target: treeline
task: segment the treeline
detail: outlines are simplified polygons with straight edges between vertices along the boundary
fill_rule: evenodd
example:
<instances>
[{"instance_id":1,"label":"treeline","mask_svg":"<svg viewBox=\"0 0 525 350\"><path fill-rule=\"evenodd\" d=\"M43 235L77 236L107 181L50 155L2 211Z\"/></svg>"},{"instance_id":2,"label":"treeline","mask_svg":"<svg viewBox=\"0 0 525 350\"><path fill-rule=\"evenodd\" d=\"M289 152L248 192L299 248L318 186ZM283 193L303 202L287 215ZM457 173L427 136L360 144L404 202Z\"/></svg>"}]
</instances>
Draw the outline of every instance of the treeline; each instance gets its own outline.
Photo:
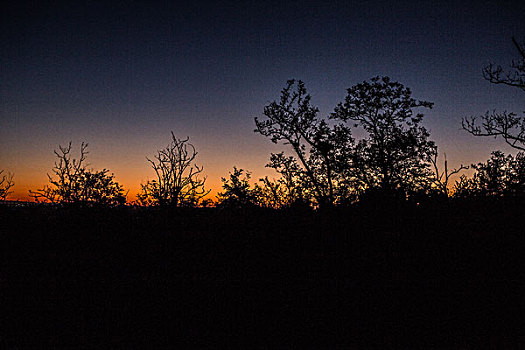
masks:
<instances>
[{"instance_id":1,"label":"treeline","mask_svg":"<svg viewBox=\"0 0 525 350\"><path fill-rule=\"evenodd\" d=\"M320 117L319 112L302 81L289 80L277 99L264 108L264 118L255 118L256 132L285 147L283 152L271 154L267 167L274 169L278 175L277 179L263 178L254 184L250 182L251 172L234 167L227 178L222 178L223 188L214 201L206 197L209 193L202 167L196 164L197 151L188 139L178 139L172 131L170 143L148 160L155 173L155 178L142 184L134 204L144 206L189 207L216 205L223 207L256 206L274 208L305 207L324 208L350 205L369 198L424 201L438 199L480 197L524 197L525 188L525 144L525 118L512 112L488 113L480 117L463 118L462 125L466 131L476 136L494 136L503 138L507 144L520 151L514 156L496 150L486 162L473 165L474 174L470 179L463 174L454 184L450 183L451 177L469 168L463 165L449 170L446 158L441 163L437 146L430 138L430 133L422 124L424 116L421 110L432 108L434 103L413 98L411 90L387 77L375 77L347 89L346 96L327 117ZM66 147L61 146L54 152L58 159L49 178L49 184L29 193L37 201L110 205L120 205L126 202L126 192L107 169L97 171L88 169L85 164L87 144L82 143L78 160L71 157L71 143ZM512 39L521 57L512 63L508 73L493 63L484 69L483 76L491 83L508 85L525 91L525 46ZM14 183L12 173L0 179L0 198L5 199ZM361 137L355 138L356 130Z\"/></svg>"},{"instance_id":2,"label":"treeline","mask_svg":"<svg viewBox=\"0 0 525 350\"><path fill-rule=\"evenodd\" d=\"M413 177L408 183L400 182L394 187L369 186L359 183L356 179L362 169L354 168L354 182L333 182L334 197L319 198L305 170L299 166L293 157L286 157L282 154L272 154L271 161L267 166L275 168L281 176L276 179L263 178L252 184L250 172L234 167L227 178L222 178L223 190L217 195L215 203L205 197L210 191L205 188L206 177L199 179L198 174L204 169L180 158L180 154L166 152L174 148L191 146L193 160L195 155L193 146L172 136L174 140L167 148L159 152L156 157L166 157L156 162L150 161L158 177L141 184L141 190L133 204L143 206L186 207L204 207L214 205L231 208L260 207L276 209L318 207L322 205L344 206L365 200L383 200L387 198L420 202L442 200L453 198L507 197L520 198L525 197L525 152L518 152L515 156L495 150L487 161L471 165L475 171L470 178L463 174L449 187L449 177L469 167L462 166L458 169L440 171L436 161L437 154L426 163L421 163L419 168L427 172L415 182ZM71 144L54 152L59 159L53 169L53 176L49 176L50 184L29 193L35 200L44 202L107 205L125 205L127 194L124 188L114 179L114 175L105 169L99 171L86 169L85 164L87 144L82 144L80 159L70 158ZM6 174L0 180L0 198L5 199L14 183L12 174ZM328 187L321 187L324 191L329 192ZM406 185L418 184L412 188ZM333 177L341 175L335 172ZM179 168L184 163L185 169Z\"/></svg>"}]
</instances>

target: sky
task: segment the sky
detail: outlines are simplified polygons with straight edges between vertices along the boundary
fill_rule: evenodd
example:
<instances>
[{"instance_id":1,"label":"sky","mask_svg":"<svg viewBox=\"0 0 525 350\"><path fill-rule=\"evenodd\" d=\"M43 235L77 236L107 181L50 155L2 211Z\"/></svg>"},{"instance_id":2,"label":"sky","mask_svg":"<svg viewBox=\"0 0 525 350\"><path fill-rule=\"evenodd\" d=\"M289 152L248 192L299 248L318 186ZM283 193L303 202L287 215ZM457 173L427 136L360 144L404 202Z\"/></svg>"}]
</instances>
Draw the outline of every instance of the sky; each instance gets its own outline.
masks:
<instances>
[{"instance_id":1,"label":"sky","mask_svg":"<svg viewBox=\"0 0 525 350\"><path fill-rule=\"evenodd\" d=\"M77 156L81 142L88 142L88 161L93 169L109 169L129 192L128 200L134 200L141 183L155 176L146 159L170 142L170 131L180 138L188 137L198 151L197 163L208 177L207 183L214 193L220 190L221 180L235 166L252 171L254 180L266 175L278 177L273 171L264 167L271 153L287 149L254 132L254 117L262 117L264 107L277 98L288 79L302 79L324 117L345 97L347 88L375 76L388 76L410 88L415 98L434 102L434 109L425 111L424 123L442 153L447 153L449 167L486 161L492 150L514 151L498 139L473 137L461 129L461 119L494 110L525 111L525 95L519 89L488 83L482 76L482 68L491 62L507 67L518 55L511 39L525 40L525 1L417 1L287 1L191 2L181 5L174 1L40 1L3 3L0 13L0 169L14 173L15 187L11 199L27 199L28 190L44 186L56 158L52 151L71 141Z\"/></svg>"}]
</instances>

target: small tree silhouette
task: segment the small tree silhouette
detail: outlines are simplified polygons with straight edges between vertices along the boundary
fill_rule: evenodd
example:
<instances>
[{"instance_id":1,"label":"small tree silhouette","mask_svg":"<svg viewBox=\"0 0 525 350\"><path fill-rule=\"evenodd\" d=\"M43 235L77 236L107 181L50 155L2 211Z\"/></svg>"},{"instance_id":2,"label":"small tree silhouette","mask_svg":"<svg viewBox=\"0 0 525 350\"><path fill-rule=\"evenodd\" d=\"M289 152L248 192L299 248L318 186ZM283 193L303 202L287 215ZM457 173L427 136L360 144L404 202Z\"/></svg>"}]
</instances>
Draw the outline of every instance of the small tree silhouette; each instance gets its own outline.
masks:
<instances>
[{"instance_id":1,"label":"small tree silhouette","mask_svg":"<svg viewBox=\"0 0 525 350\"><path fill-rule=\"evenodd\" d=\"M258 203L266 207L279 208L291 207L297 204L308 206L310 201L313 196L310 192L312 187L308 178L302 170L294 157L290 156L286 157L283 152L276 154L271 154L270 161L265 167L273 168L281 176L276 180L271 180L267 177L259 180L259 184L255 184L255 191L258 199Z\"/></svg>"},{"instance_id":2,"label":"small tree silhouette","mask_svg":"<svg viewBox=\"0 0 525 350\"><path fill-rule=\"evenodd\" d=\"M114 174L109 174L109 170L105 169L100 171L88 170L85 161L86 159L88 143L82 143L80 149L80 158L76 159L71 159L71 141L66 148L59 145L59 150L53 151L58 158L53 169L54 177L48 174L48 178L51 185L47 185L42 188L35 191L29 191L29 195L37 201L43 200L55 203L92 203L107 205L125 204L126 196L122 186L115 181Z\"/></svg>"},{"instance_id":3,"label":"small tree silhouette","mask_svg":"<svg viewBox=\"0 0 525 350\"><path fill-rule=\"evenodd\" d=\"M251 173L242 169L239 169L234 166L233 171L229 173L229 179L221 178L223 190L224 191L217 194L218 204L219 207L237 208L241 208L253 205L255 205L256 199L255 193L250 184Z\"/></svg>"},{"instance_id":4,"label":"small tree silhouette","mask_svg":"<svg viewBox=\"0 0 525 350\"><path fill-rule=\"evenodd\" d=\"M474 136L487 136L502 137L510 146L519 150L525 151L525 115L519 116L516 113L504 111L499 113L495 111L493 112L486 112L486 114L480 117L462 118L462 128ZM501 84L518 88L525 92L525 43L518 43L515 38L511 38L520 56L517 60L512 62L510 66L511 70L505 73L502 67L498 65L490 64L483 69L483 77L491 83L496 84Z\"/></svg>"},{"instance_id":5,"label":"small tree silhouette","mask_svg":"<svg viewBox=\"0 0 525 350\"><path fill-rule=\"evenodd\" d=\"M286 200L286 196L284 188L281 179L277 180L271 180L267 177L259 179L260 184L256 183L253 190L254 200L259 206L267 208L272 208L276 209L285 207L287 205Z\"/></svg>"},{"instance_id":6,"label":"small tree silhouette","mask_svg":"<svg viewBox=\"0 0 525 350\"><path fill-rule=\"evenodd\" d=\"M311 204L308 196L303 195L304 192L302 187L295 187L292 189L287 185L285 177L281 176L282 178L271 180L267 177L260 179L258 183L255 184L253 191L256 204L262 207L275 209L294 208L310 208Z\"/></svg>"},{"instance_id":7,"label":"small tree silhouette","mask_svg":"<svg viewBox=\"0 0 525 350\"><path fill-rule=\"evenodd\" d=\"M13 184L15 184L13 180L14 175L10 173L4 174L3 176L4 170L0 170L0 199L5 201L6 197L13 192L9 190L15 185Z\"/></svg>"},{"instance_id":8,"label":"small tree silhouette","mask_svg":"<svg viewBox=\"0 0 525 350\"><path fill-rule=\"evenodd\" d=\"M463 176L456 182L454 195L458 197L470 197L474 196L491 197L523 197L525 194L525 153L520 152L514 157L511 155L506 155L500 151L493 151L489 159L484 163L473 164L472 168L476 170L472 178L469 179Z\"/></svg>"},{"instance_id":9,"label":"small tree silhouette","mask_svg":"<svg viewBox=\"0 0 525 350\"><path fill-rule=\"evenodd\" d=\"M153 159L147 158L155 172L156 178L141 185L141 191L137 196L139 203L143 205L155 205L176 207L185 206L195 207L202 198L207 195L210 191L205 189L206 176L202 179L198 178L203 171L203 167L199 167L194 163L197 153L195 147L189 143L189 137L183 140L176 138L173 132L171 132L172 140L166 148L157 151Z\"/></svg>"},{"instance_id":10,"label":"small tree silhouette","mask_svg":"<svg viewBox=\"0 0 525 350\"><path fill-rule=\"evenodd\" d=\"M465 175L461 175L459 179L455 181L454 185L453 194L453 198L464 198L462 199L470 198L476 195L477 191L476 185L473 180Z\"/></svg>"},{"instance_id":11,"label":"small tree silhouette","mask_svg":"<svg viewBox=\"0 0 525 350\"><path fill-rule=\"evenodd\" d=\"M444 170L442 171L439 170L438 160L438 154L437 149L435 154L430 160L432 165L434 169L434 180L432 185L438 192L443 194L448 199L450 195L449 182L451 177L459 173L463 170L469 169L469 167L462 164L457 168L450 170L448 168L448 164L446 154L444 154Z\"/></svg>"}]
</instances>

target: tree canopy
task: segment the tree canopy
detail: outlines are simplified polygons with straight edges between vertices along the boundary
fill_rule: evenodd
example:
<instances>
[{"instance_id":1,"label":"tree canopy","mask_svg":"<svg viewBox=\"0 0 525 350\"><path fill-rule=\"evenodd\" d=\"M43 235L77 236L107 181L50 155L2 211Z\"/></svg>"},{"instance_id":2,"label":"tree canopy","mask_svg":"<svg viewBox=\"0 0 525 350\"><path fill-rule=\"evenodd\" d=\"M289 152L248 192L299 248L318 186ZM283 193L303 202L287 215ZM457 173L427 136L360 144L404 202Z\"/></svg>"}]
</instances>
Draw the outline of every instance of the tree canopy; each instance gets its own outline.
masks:
<instances>
[{"instance_id":1,"label":"tree canopy","mask_svg":"<svg viewBox=\"0 0 525 350\"><path fill-rule=\"evenodd\" d=\"M359 165L354 170L362 188L380 188L384 190L394 190L413 191L425 186L429 176L430 159L436 153L436 147L433 141L429 141L429 132L421 124L424 114L413 112L417 107L431 108L434 103L412 99L410 89L397 82L392 81L387 77L374 77L369 81L365 81L348 89L344 102L340 103L331 115L332 119L341 121L355 128L361 127L366 133L366 137L358 141L354 155L355 162Z\"/></svg>"},{"instance_id":2,"label":"tree canopy","mask_svg":"<svg viewBox=\"0 0 525 350\"><path fill-rule=\"evenodd\" d=\"M280 180L289 190L299 187L304 190L294 192L313 199L317 206L329 206L354 201L363 190L380 189L384 191L399 191L406 193L428 187L431 182L431 160L438 150L429 137L429 133L421 124L423 114L413 112L417 107L432 108L431 102L417 100L411 97L411 91L400 83L391 81L388 77L376 77L347 89L346 97L326 119L318 116L319 109L311 104L311 97L302 81L289 80L281 93L280 99L269 104L264 110L265 120L255 119L256 131L274 142L290 146L295 155L287 157L284 153L272 154L268 165L285 177ZM367 136L355 142L352 130L359 128L364 130ZM290 186L292 178L294 185Z\"/></svg>"},{"instance_id":3,"label":"tree canopy","mask_svg":"<svg viewBox=\"0 0 525 350\"><path fill-rule=\"evenodd\" d=\"M48 175L50 185L46 185L42 188L35 191L29 191L30 196L37 201L41 200L54 203L87 204L111 205L124 204L126 201L126 195L123 188L119 183L115 181L115 176L106 169L99 171L91 170L87 168L86 159L88 143L82 143L80 149L80 157L77 159L71 157L71 141L66 148L59 145L59 149L54 152L58 159L52 171L54 175Z\"/></svg>"}]
</instances>

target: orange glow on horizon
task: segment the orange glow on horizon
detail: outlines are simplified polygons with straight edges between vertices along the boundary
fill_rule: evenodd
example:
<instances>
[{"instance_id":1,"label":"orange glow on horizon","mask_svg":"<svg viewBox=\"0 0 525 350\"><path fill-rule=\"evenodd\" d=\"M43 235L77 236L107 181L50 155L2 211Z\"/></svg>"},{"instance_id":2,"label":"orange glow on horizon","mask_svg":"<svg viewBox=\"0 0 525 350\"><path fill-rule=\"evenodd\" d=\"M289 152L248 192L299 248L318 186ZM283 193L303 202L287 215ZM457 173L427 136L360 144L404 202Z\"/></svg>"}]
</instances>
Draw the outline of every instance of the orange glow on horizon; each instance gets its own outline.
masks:
<instances>
[{"instance_id":1,"label":"orange glow on horizon","mask_svg":"<svg viewBox=\"0 0 525 350\"><path fill-rule=\"evenodd\" d=\"M21 176L17 177L15 173L14 182L16 183L12 189L13 192L7 197L7 200L14 201L25 201L34 202L35 200L29 194L29 190L36 191L51 183L45 181L47 177L45 173L37 177ZM115 180L124 187L124 191L127 192L127 203L131 203L137 200L137 195L140 191L141 187L141 182L145 182L154 178L148 169L148 174L127 172L120 176L115 173ZM215 203L217 194L222 191L222 184L221 177L227 178L229 173L233 169L226 169L223 174L219 174L219 171L210 171L207 175L205 186L206 190L211 190L209 194L202 199L210 199ZM252 174L251 182L254 183L265 176L276 178L278 174L272 172L274 171L263 168L265 172L257 172L249 170Z\"/></svg>"}]
</instances>

